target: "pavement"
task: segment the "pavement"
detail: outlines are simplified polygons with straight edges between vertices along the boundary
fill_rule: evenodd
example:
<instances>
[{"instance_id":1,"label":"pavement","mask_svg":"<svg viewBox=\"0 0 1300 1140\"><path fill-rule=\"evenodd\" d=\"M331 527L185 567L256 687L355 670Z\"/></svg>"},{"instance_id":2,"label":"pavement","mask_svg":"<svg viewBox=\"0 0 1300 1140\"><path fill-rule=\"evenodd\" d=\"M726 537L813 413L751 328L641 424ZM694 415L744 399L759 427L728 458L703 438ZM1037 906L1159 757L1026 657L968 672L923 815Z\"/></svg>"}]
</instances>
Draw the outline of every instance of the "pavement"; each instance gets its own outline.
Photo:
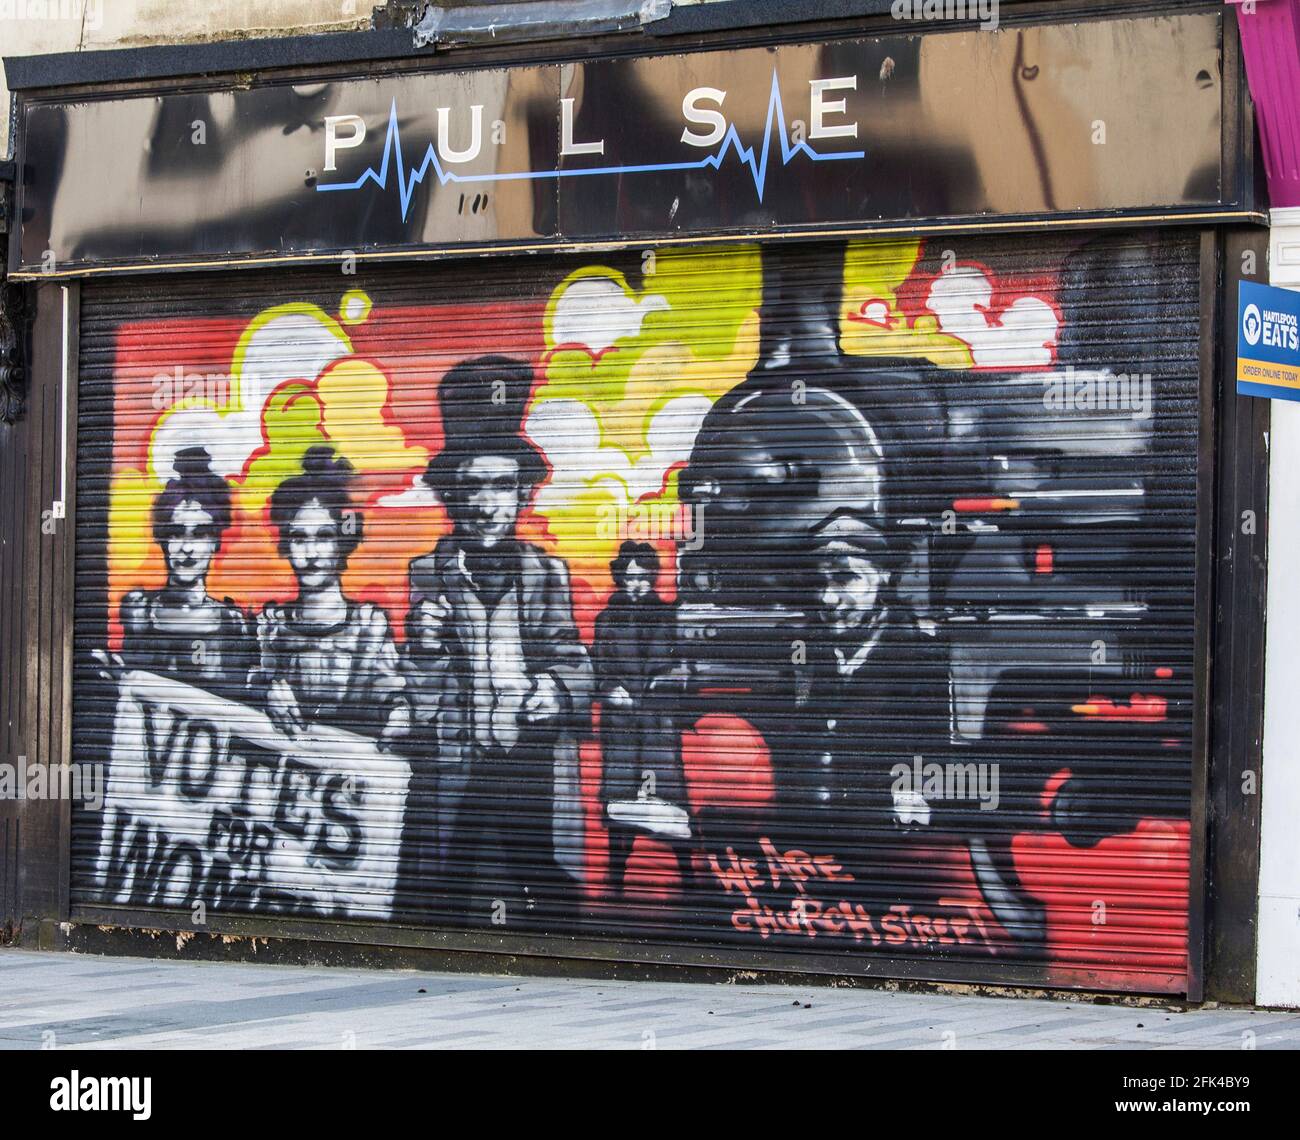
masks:
<instances>
[{"instance_id":1,"label":"pavement","mask_svg":"<svg viewBox=\"0 0 1300 1140\"><path fill-rule=\"evenodd\" d=\"M1187 1010L1164 1005L1126 1006L1061 998L999 997L809 986L642 981L624 982L207 962L181 962L0 949L0 1049L79 1048L185 1049L368 1048L616 1048L1163 1049L1300 1048L1300 1012L1218 1008Z\"/></svg>"}]
</instances>

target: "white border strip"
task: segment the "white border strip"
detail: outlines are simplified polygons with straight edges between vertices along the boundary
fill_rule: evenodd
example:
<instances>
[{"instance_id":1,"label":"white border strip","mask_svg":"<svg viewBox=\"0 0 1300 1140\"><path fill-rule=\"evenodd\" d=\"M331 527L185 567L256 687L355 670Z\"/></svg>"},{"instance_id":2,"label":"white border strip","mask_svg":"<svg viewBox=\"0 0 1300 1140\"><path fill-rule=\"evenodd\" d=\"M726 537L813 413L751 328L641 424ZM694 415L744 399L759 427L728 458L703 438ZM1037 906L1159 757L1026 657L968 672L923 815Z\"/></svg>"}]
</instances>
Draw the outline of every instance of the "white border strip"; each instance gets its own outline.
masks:
<instances>
[{"instance_id":1,"label":"white border strip","mask_svg":"<svg viewBox=\"0 0 1300 1140\"><path fill-rule=\"evenodd\" d=\"M64 284L61 288L62 298L62 351L61 374L60 415L60 452L59 497L52 503L52 518L58 520L66 517L67 446L68 429L67 419L68 407L70 316L69 287Z\"/></svg>"}]
</instances>

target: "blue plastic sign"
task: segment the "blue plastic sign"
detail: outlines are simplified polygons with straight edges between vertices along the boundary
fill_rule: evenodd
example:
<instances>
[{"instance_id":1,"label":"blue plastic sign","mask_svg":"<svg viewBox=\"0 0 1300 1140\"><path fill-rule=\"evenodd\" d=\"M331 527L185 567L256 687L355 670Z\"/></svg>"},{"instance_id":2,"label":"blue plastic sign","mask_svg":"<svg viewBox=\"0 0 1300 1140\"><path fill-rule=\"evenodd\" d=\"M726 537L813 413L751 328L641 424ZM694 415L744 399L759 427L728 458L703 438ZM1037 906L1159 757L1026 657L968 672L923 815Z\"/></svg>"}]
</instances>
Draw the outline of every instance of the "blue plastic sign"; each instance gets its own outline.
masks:
<instances>
[{"instance_id":1,"label":"blue plastic sign","mask_svg":"<svg viewBox=\"0 0 1300 1140\"><path fill-rule=\"evenodd\" d=\"M1300 292L1246 281L1241 281L1239 290L1237 368L1237 392L1243 395L1277 398L1300 401Z\"/></svg>"}]
</instances>

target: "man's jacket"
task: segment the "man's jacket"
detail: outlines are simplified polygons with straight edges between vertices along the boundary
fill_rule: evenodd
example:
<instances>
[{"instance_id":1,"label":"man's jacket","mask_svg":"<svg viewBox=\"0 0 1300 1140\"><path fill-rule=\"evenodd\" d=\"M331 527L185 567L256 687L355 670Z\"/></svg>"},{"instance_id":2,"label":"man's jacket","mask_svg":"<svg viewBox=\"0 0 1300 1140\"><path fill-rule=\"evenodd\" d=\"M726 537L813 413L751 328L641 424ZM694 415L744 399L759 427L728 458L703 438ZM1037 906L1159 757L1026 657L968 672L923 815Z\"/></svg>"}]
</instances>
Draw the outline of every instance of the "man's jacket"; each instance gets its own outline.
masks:
<instances>
[{"instance_id":1,"label":"man's jacket","mask_svg":"<svg viewBox=\"0 0 1300 1140\"><path fill-rule=\"evenodd\" d=\"M579 795L579 740L590 731L593 670L574 620L567 568L562 561L527 543L512 543L517 578L512 598L518 621L508 623L518 634L518 649L528 681L547 673L555 680L561 697L562 711L538 733L520 723L520 742L545 740L550 754L553 784L553 833L555 861L576 878L582 870L582 808ZM483 730L485 703L500 699L484 675L500 657L501 622L494 622L477 594L456 536L441 538L433 553L411 562L409 583L412 614L422 601L444 600L450 607L441 654L412 653L407 662L417 724L425 728L425 740L437 739L437 764L469 765L485 757ZM503 732L501 746L510 745Z\"/></svg>"}]
</instances>

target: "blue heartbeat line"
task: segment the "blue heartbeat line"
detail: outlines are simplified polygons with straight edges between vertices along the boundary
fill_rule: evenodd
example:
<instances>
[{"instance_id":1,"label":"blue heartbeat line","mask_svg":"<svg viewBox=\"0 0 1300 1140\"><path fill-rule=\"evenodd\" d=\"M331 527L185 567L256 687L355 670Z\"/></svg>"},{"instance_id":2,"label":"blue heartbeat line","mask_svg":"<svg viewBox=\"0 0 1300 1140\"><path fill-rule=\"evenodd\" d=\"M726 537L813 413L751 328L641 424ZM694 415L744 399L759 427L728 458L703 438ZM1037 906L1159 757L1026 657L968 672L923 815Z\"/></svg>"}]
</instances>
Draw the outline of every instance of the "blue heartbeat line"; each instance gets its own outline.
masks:
<instances>
[{"instance_id":1,"label":"blue heartbeat line","mask_svg":"<svg viewBox=\"0 0 1300 1140\"><path fill-rule=\"evenodd\" d=\"M423 182L432 168L440 185L543 180L604 175L718 169L731 150L750 169L759 201L763 202L774 123L777 129L783 167L801 153L816 162L863 159L866 151L823 153L815 150L802 141L792 144L788 138L777 74L774 70L761 153L743 143L734 125L729 126L717 152L698 160L667 163L466 175L444 169L431 142L417 168L407 168L404 163L396 100L392 102L382 161L378 172L371 166L353 182L316 185L319 192L359 190L369 181L381 189L387 188L391 166L395 165L403 222L407 217L416 186Z\"/></svg>"}]
</instances>

